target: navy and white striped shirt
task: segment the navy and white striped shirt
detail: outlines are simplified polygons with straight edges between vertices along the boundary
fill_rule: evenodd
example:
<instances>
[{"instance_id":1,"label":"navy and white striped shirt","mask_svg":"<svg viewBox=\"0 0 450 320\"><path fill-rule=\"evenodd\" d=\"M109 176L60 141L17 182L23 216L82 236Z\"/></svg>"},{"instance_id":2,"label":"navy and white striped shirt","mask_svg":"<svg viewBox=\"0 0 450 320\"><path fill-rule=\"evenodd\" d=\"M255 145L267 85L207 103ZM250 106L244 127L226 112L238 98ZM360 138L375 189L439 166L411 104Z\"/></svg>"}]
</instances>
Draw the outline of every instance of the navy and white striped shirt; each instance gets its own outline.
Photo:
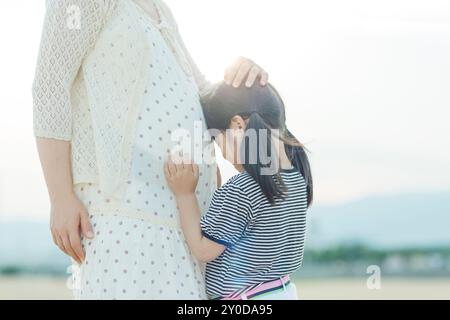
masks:
<instances>
[{"instance_id":1,"label":"navy and white striped shirt","mask_svg":"<svg viewBox=\"0 0 450 320\"><path fill-rule=\"evenodd\" d=\"M303 255L306 228L307 190L304 178L298 170L281 170L281 175L287 188L287 198L276 200L276 204L272 206L262 192L255 180L246 172L236 175L214 193L208 212L201 218L201 225L204 236L227 247L223 254L206 266L206 284L208 296L212 298L227 296L263 282L271 281L294 272L301 266Z\"/></svg>"}]
</instances>

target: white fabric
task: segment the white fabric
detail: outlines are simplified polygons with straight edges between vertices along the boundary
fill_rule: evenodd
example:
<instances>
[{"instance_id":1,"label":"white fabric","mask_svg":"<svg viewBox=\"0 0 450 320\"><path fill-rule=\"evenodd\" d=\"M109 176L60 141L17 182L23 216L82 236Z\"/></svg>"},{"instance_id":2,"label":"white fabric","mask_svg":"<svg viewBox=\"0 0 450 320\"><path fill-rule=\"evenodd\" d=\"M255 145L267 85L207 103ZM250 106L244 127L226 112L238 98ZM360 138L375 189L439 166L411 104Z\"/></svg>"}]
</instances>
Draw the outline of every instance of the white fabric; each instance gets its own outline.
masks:
<instances>
[{"instance_id":1,"label":"white fabric","mask_svg":"<svg viewBox=\"0 0 450 320\"><path fill-rule=\"evenodd\" d=\"M118 200L123 199L126 187L125 183L129 172L138 114L146 79L144 72L155 58L152 54L152 46L138 18L140 14L138 5L132 0L48 0L35 76L33 84L34 118L34 132L37 137L50 138L71 141L73 174L74 183L99 183L105 193ZM154 1L160 11L162 22L158 27L184 72L194 77L198 93L206 92L209 84L199 71L189 54L179 34L178 27L168 7L160 0Z\"/></svg>"},{"instance_id":2,"label":"white fabric","mask_svg":"<svg viewBox=\"0 0 450 320\"><path fill-rule=\"evenodd\" d=\"M191 257L181 231L168 227L155 225L149 221L111 215L95 215L91 218L97 236L92 240L82 239L86 253L86 261L80 266L72 265L72 283L75 300L111 300L162 299L166 300L183 299L191 300L206 299L206 295L204 290L203 267Z\"/></svg>"},{"instance_id":3,"label":"white fabric","mask_svg":"<svg viewBox=\"0 0 450 320\"><path fill-rule=\"evenodd\" d=\"M204 123L203 114L193 78L185 74L164 39L159 30L145 14L138 14L137 19L147 36L146 41L151 43L154 62L144 67L145 84L140 105L133 145L131 165L125 185L126 189L123 200L116 200L105 193L101 185L89 183L78 183L74 188L77 195L86 205L91 217L96 237L93 241L83 240L86 251L86 261L79 268L75 267L73 274L76 285L75 295L76 299L206 299L205 292L203 266L192 258L181 231L175 199L167 186L163 173L163 166L167 150L171 148L171 132L179 128L186 130L192 134L196 121ZM197 192L200 207L205 213L216 186L216 166L199 163L200 177ZM203 148L213 147L210 142L204 142Z\"/></svg>"},{"instance_id":4,"label":"white fabric","mask_svg":"<svg viewBox=\"0 0 450 320\"><path fill-rule=\"evenodd\" d=\"M295 284L291 281L284 289L266 293L259 296L257 296L249 300L298 300L297 288Z\"/></svg>"}]
</instances>

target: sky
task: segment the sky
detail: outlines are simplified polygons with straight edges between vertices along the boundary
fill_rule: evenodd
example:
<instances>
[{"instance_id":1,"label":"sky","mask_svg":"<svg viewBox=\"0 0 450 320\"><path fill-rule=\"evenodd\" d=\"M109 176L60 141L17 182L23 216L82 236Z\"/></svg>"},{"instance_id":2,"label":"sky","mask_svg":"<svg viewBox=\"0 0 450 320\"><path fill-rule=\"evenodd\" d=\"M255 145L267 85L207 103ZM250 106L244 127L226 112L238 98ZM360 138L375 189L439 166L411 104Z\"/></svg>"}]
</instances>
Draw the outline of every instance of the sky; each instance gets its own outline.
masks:
<instances>
[{"instance_id":1,"label":"sky","mask_svg":"<svg viewBox=\"0 0 450 320\"><path fill-rule=\"evenodd\" d=\"M212 81L221 80L225 69L238 55L251 58L269 72L270 80L282 94L287 108L288 127L309 149L315 183L316 204L341 203L373 195L450 191L450 65L450 3L446 1L386 0L370 1L364 0L316 1L290 0L165 0L174 13L187 46L202 72ZM32 133L32 112L31 89L45 6L43 0L0 1L0 38L3 44L0 54L0 98L3 105L0 109L0 219L44 219L48 217L49 203ZM224 167L225 177L233 173L229 167Z\"/></svg>"}]
</instances>

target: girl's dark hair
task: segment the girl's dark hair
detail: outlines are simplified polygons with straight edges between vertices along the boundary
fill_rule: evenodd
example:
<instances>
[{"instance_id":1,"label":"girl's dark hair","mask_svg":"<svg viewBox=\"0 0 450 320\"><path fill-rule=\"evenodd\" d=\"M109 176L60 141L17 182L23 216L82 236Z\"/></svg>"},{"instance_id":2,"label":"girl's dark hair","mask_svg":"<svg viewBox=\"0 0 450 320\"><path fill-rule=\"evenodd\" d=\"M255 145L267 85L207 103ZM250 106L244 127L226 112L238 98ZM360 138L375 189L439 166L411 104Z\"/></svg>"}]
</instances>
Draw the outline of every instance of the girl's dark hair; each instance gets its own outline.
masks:
<instances>
[{"instance_id":1,"label":"girl's dark hair","mask_svg":"<svg viewBox=\"0 0 450 320\"><path fill-rule=\"evenodd\" d=\"M308 207L313 201L313 183L309 161L304 147L287 128L284 103L276 89L270 83L266 86L256 85L250 88L243 86L235 88L222 81L211 87L208 93L202 97L202 104L208 128L222 131L228 129L232 118L238 114L248 121L246 131L253 129L258 133L263 129L268 135L256 134L257 142L256 155L250 153L248 140L243 143L241 153L243 167L260 186L268 201L273 204L277 198L283 198L285 194L285 186L279 171L272 175L261 174L262 170L270 166L269 160L272 141L271 136L271 130L279 130L279 139L284 142L286 153L294 167L300 171L305 180L307 187ZM255 161L248 161L250 157L256 157ZM260 143L262 139L267 139L266 144ZM261 150L261 145L267 146L266 150ZM244 139L249 139L249 136L245 135Z\"/></svg>"}]
</instances>

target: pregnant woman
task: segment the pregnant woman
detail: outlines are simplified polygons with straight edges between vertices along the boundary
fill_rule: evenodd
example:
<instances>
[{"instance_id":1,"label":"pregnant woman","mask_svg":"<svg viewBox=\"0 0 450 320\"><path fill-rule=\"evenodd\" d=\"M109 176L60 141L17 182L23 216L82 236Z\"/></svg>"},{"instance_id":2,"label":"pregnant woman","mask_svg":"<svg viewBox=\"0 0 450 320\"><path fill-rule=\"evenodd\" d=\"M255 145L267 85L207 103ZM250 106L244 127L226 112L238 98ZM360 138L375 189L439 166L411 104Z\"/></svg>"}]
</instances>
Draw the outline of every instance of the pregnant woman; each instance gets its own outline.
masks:
<instances>
[{"instance_id":1,"label":"pregnant woman","mask_svg":"<svg viewBox=\"0 0 450 320\"><path fill-rule=\"evenodd\" d=\"M166 155L173 148L172 133L179 128L193 134L195 122L204 121L199 98L207 91L209 84L199 71L185 47L178 31L177 25L168 7L160 0L48 0L36 73L33 85L34 115L34 130L41 162L51 201L51 229L54 243L73 260L74 298L81 299L205 299L205 292L202 265L192 257L180 228L175 200L166 184L162 170ZM225 82L237 87L244 83L251 87L258 79L261 85L267 84L267 73L249 59L239 58L225 73ZM200 179L196 193L204 212L216 187L217 171L216 165L199 164ZM204 149L212 148L210 142L204 142Z\"/></svg>"}]
</instances>

